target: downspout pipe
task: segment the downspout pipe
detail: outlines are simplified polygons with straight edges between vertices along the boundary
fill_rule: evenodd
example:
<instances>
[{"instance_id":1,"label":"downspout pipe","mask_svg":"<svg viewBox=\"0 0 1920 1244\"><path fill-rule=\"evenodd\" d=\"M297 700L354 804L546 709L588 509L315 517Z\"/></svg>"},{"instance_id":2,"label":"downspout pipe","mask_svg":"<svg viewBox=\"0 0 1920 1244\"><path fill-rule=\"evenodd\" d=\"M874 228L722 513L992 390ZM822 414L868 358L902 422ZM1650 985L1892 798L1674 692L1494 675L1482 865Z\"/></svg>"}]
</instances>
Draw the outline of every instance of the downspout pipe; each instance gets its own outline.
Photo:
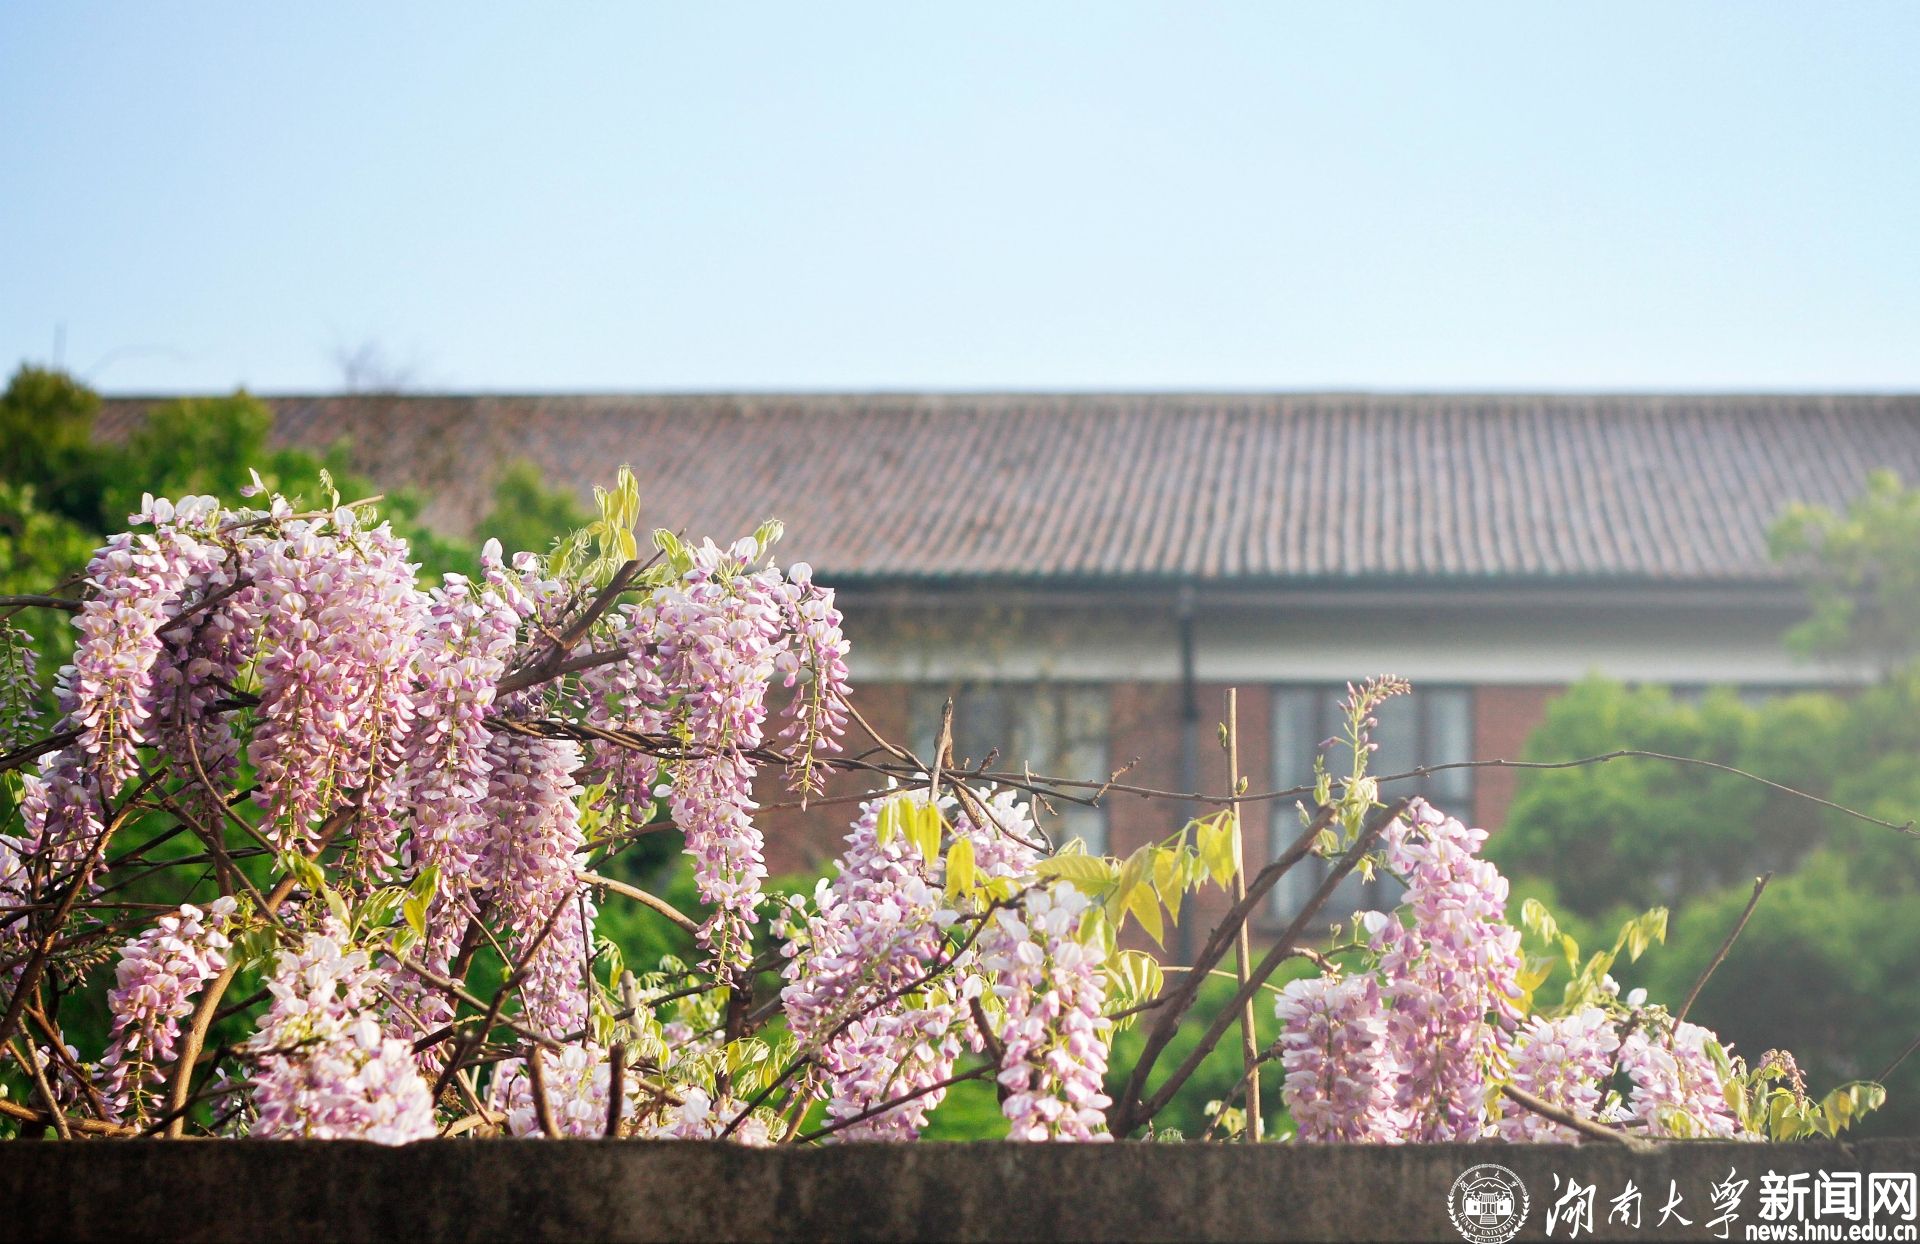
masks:
<instances>
[{"instance_id":1,"label":"downspout pipe","mask_svg":"<svg viewBox=\"0 0 1920 1244\"><path fill-rule=\"evenodd\" d=\"M1199 792L1200 703L1196 671L1197 657L1196 629L1197 593L1191 581L1181 584L1176 601L1176 622L1180 672L1181 722L1180 756L1177 790ZM1194 951L1190 921L1182 921L1177 927L1176 952L1181 963L1192 963ZM1200 816L1203 810L1197 802L1189 801L1186 811L1187 820Z\"/></svg>"}]
</instances>

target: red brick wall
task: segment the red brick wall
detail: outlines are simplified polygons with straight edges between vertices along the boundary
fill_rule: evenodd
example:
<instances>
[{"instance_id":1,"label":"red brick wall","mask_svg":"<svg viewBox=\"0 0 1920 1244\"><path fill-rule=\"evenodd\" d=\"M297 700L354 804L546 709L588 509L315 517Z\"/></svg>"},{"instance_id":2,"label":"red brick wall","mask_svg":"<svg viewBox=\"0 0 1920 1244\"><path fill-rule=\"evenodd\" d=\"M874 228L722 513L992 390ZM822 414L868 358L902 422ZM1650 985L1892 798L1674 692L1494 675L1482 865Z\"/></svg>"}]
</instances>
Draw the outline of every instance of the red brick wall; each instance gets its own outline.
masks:
<instances>
[{"instance_id":1,"label":"red brick wall","mask_svg":"<svg viewBox=\"0 0 1920 1244\"><path fill-rule=\"evenodd\" d=\"M857 813L859 801L851 796L883 785L885 780L870 772L836 772L827 779L825 791L803 811L797 807L797 798L786 790L782 773L765 773L755 787L762 810L758 820L766 839L767 866L771 875L823 872L840 853L848 826ZM857 686L853 701L859 712L890 742L911 746L908 685L904 684L871 683ZM847 752L857 756L873 745L856 721L842 742Z\"/></svg>"},{"instance_id":2,"label":"red brick wall","mask_svg":"<svg viewBox=\"0 0 1920 1244\"><path fill-rule=\"evenodd\" d=\"M1474 693L1474 733L1473 760L1519 758L1528 735L1544 719L1546 703L1565 689L1560 685L1524 685L1480 686ZM1474 801L1477 824L1495 831L1503 824L1515 791L1518 774L1511 769L1487 768L1475 771Z\"/></svg>"},{"instance_id":3,"label":"red brick wall","mask_svg":"<svg viewBox=\"0 0 1920 1244\"><path fill-rule=\"evenodd\" d=\"M858 802L849 797L879 784L872 773L835 773L825 793L803 813L773 774L759 784L769 869L773 874L822 872L838 854ZM1182 700L1178 684L1129 682L1111 686L1109 755L1115 767L1135 762L1120 782L1163 790L1181 789ZM1517 757L1528 734L1542 719L1547 701L1562 689L1555 685L1481 686L1474 695L1473 758ZM1116 792L1108 796L1110 854L1124 856L1140 845L1173 834L1196 809L1181 802ZM1240 767L1253 791L1271 789L1271 697L1268 687L1257 685L1239 689ZM1217 726L1225 717L1225 684L1203 684L1199 689L1198 790L1223 793L1227 787L1226 758L1218 743ZM867 683L857 688L856 703L863 715L890 741L910 742L909 686L898 683ZM1516 774L1511 770L1483 769L1475 774L1475 810L1477 822L1497 831L1512 800ZM1250 872L1272 856L1273 805L1255 803L1244 810L1245 845ZM1182 918L1192 937L1203 938L1227 904L1224 895L1208 890ZM871 745L856 723L848 735L849 748L856 753Z\"/></svg>"}]
</instances>

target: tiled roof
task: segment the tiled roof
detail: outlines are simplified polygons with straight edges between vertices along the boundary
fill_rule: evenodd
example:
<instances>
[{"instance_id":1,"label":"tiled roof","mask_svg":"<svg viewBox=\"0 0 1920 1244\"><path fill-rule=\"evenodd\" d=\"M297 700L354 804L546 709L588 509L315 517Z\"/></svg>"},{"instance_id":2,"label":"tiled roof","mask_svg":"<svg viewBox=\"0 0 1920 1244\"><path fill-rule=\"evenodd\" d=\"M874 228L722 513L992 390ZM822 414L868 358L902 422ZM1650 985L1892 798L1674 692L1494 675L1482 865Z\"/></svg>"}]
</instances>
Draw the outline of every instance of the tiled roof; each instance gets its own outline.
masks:
<instances>
[{"instance_id":1,"label":"tiled roof","mask_svg":"<svg viewBox=\"0 0 1920 1244\"><path fill-rule=\"evenodd\" d=\"M1772 578L1764 531L1788 501L1844 502L1876 466L1920 481L1920 397L1888 396L947 395L350 397L273 399L282 438L315 447L345 437L382 484L422 483L437 497L427 519L449 529L466 529L485 508L495 464L521 456L582 493L630 462L642 483L645 524L728 538L773 515L788 524L782 552L832 578L998 577L1260 579L1364 578L1733 581ZM109 401L102 430L113 436L149 402Z\"/></svg>"}]
</instances>

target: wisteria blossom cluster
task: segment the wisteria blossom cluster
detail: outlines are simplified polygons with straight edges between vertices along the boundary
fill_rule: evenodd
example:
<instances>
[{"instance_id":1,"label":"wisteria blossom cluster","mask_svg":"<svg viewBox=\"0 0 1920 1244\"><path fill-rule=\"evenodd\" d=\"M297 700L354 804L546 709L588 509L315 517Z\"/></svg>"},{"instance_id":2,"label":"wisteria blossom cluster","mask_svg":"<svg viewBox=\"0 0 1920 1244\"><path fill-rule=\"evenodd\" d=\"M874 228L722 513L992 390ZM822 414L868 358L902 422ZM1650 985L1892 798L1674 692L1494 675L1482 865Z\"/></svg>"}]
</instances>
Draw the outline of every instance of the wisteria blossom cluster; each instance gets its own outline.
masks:
<instances>
[{"instance_id":1,"label":"wisteria blossom cluster","mask_svg":"<svg viewBox=\"0 0 1920 1244\"><path fill-rule=\"evenodd\" d=\"M226 934L238 904L233 896L223 896L211 902L205 912L190 904L161 919L121 949L108 999L112 1022L111 1040L101 1062L103 1073L101 1088L114 1120L126 1114L136 1092L142 1096L140 1113L144 1115L144 1088L159 1081L160 1071L175 1058L179 1022L189 1015L198 990L226 968L230 941Z\"/></svg>"},{"instance_id":2,"label":"wisteria blossom cluster","mask_svg":"<svg viewBox=\"0 0 1920 1244\"><path fill-rule=\"evenodd\" d=\"M1578 1142L1580 1131L1502 1092L1506 1084L1565 1115L1655 1136L1733 1136L1740 1132L1728 1100L1728 1071L1710 1057L1711 1032L1623 1002L1607 977L1599 1001L1559 1014L1523 1014L1521 930L1507 922L1508 883L1491 864L1477 856L1487 836L1417 800L1384 834L1383 865L1407 884L1403 905L1394 914L1360 913L1367 969L1298 980L1286 986L1275 1007L1283 1026L1284 1096L1302 1140L1325 1142L1516 1141ZM1611 1089L1623 1072L1632 1086L1623 1099Z\"/></svg>"},{"instance_id":3,"label":"wisteria blossom cluster","mask_svg":"<svg viewBox=\"0 0 1920 1244\"><path fill-rule=\"evenodd\" d=\"M1002 1107L1014 1140L1105 1139L1103 1080L1112 1026L1104 1014L1106 949L1082 928L1090 901L1068 881L1042 882L1035 874L1041 837L1028 808L1006 791L968 806L929 802L925 789L865 804L834 877L819 883L813 909L791 919L783 1002L791 1030L842 1139L914 1139L925 1125L963 1049L994 1051ZM920 825L922 832L888 831L889 817Z\"/></svg>"},{"instance_id":4,"label":"wisteria blossom cluster","mask_svg":"<svg viewBox=\"0 0 1920 1244\"><path fill-rule=\"evenodd\" d=\"M261 1137L359 1138L384 1143L403 1143L432 1136L437 1131L430 1088L415 1065L409 1042L383 1033L375 1003L387 979L365 950L349 948L343 928L331 923L278 955L268 986L273 1000L248 1048L254 1060L251 1100L257 1116L250 1132Z\"/></svg>"},{"instance_id":5,"label":"wisteria blossom cluster","mask_svg":"<svg viewBox=\"0 0 1920 1244\"><path fill-rule=\"evenodd\" d=\"M799 562L788 572L750 569L764 551L759 538L746 538L722 549L710 540L690 549L674 545L686 567L678 579L621 614L618 634L636 660L590 674L597 724L674 738L685 754L666 761L626 751L603 763L627 790L647 790L661 779L673 818L685 833L701 898L716 908L699 935L719 963L738 966L756 917L766 872L761 835L753 820L753 752L766 742L767 696L776 679L795 691L777 741L794 746L789 769L797 790L817 790L814 754L845 731L846 644L830 592L813 585L810 566Z\"/></svg>"},{"instance_id":6,"label":"wisteria blossom cluster","mask_svg":"<svg viewBox=\"0 0 1920 1244\"><path fill-rule=\"evenodd\" d=\"M618 585L489 542L478 575L422 585L405 542L352 505L305 511L274 495L256 509L226 509L213 498L153 499L91 560L74 614L75 656L55 681L58 720L31 768L14 776L18 829L0 835L0 949L7 1036L17 1031L52 975L80 972L90 960L52 948L98 944L111 930L91 901L120 864L184 834L210 866L194 883L213 893L158 917L115 956L110 1041L93 1064L57 1047L60 1083L81 1084L110 1124L173 1123L159 1103L188 1096L208 1019L237 971L262 973L271 1000L221 1084L239 1106L225 1126L258 1135L364 1136L396 1142L434 1133L433 1081L455 1047L461 976L480 942L496 948L512 972L503 1020L532 1039L574 1044L612 1008L592 970L596 896L584 876L593 801L670 810L713 911L701 936L718 968L737 972L750 954L765 867L750 788L764 764L780 764L810 794L846 725L847 649L831 591L771 563L768 535L629 562ZM0 668L8 748L31 744L36 696L30 648L10 627ZM672 1092L661 1131L718 1130L696 1096ZM170 818L176 828L142 847L125 841ZM440 1090L467 1092L486 1062ZM770 739L765 720L775 702L786 722ZM493 1096L508 1100L510 1075L499 1074ZM554 1066L561 1085L581 1055Z\"/></svg>"}]
</instances>

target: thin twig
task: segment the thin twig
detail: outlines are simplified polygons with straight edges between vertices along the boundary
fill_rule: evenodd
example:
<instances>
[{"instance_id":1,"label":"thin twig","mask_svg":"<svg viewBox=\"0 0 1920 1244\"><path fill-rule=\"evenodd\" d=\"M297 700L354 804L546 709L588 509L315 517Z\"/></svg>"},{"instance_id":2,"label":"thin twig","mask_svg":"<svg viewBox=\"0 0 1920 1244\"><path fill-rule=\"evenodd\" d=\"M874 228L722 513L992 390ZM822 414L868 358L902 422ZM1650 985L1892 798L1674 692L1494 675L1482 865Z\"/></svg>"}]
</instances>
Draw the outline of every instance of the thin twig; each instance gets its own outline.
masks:
<instances>
[{"instance_id":1,"label":"thin twig","mask_svg":"<svg viewBox=\"0 0 1920 1244\"><path fill-rule=\"evenodd\" d=\"M0 608L44 608L76 613L83 609L83 602L57 596L36 594L0 595Z\"/></svg>"},{"instance_id":2,"label":"thin twig","mask_svg":"<svg viewBox=\"0 0 1920 1244\"><path fill-rule=\"evenodd\" d=\"M640 903L665 917L687 932L697 934L700 927L698 923L659 897L621 881L592 872L583 870L576 873L577 878L590 885L604 888Z\"/></svg>"},{"instance_id":3,"label":"thin twig","mask_svg":"<svg viewBox=\"0 0 1920 1244\"><path fill-rule=\"evenodd\" d=\"M1680 1023L1684 1022L1694 1003L1711 976L1726 958L1732 946L1746 926L1762 894L1772 878L1773 873L1769 872L1756 878L1752 894L1739 919L1724 939L1715 955L1696 981L1676 1015L1675 1022L1669 1033L1669 1045L1671 1045Z\"/></svg>"},{"instance_id":4,"label":"thin twig","mask_svg":"<svg viewBox=\"0 0 1920 1244\"><path fill-rule=\"evenodd\" d=\"M981 1079L995 1069L983 1066L919 1088L907 1094L876 1105L851 1116L836 1121L798 1138L797 1143L806 1143L818 1140L851 1126L900 1107L914 1100L970 1080Z\"/></svg>"}]
</instances>

